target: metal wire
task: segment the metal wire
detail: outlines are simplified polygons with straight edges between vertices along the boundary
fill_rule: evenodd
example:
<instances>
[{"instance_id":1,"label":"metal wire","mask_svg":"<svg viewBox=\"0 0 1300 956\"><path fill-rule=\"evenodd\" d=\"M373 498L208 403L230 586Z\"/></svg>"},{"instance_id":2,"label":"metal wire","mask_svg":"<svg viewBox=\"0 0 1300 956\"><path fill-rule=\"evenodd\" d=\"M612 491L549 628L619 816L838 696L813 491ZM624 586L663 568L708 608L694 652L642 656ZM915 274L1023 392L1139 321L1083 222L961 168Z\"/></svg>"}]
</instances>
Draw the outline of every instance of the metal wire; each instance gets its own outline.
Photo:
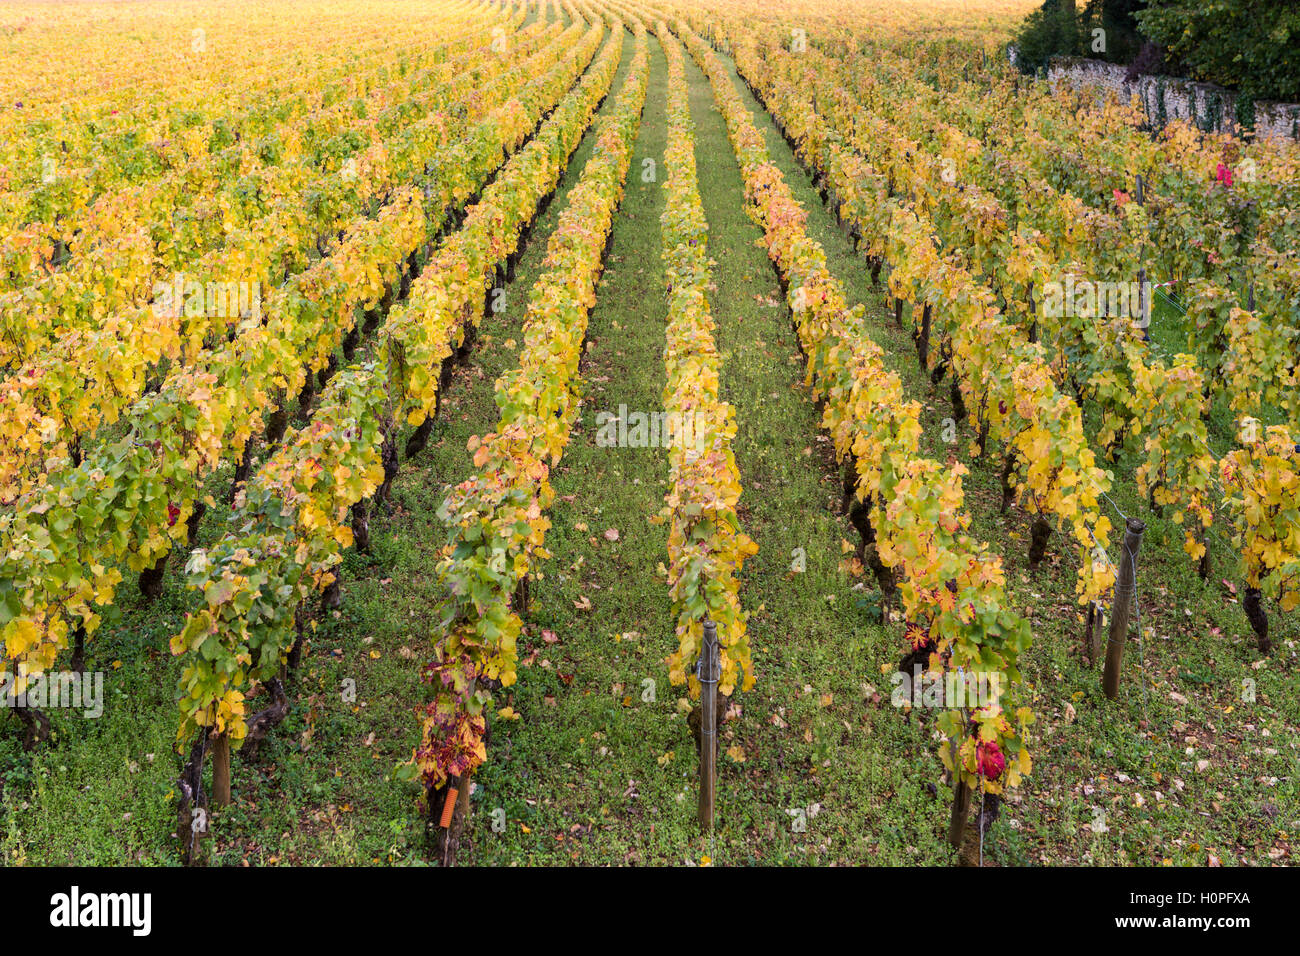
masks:
<instances>
[{"instance_id":1,"label":"metal wire","mask_svg":"<svg viewBox=\"0 0 1300 956\"><path fill-rule=\"evenodd\" d=\"M1104 490L1098 489L1106 500L1107 500L1119 515L1126 523L1129 519L1129 516L1125 514Z\"/></svg>"},{"instance_id":2,"label":"metal wire","mask_svg":"<svg viewBox=\"0 0 1300 956\"><path fill-rule=\"evenodd\" d=\"M1181 314L1186 315L1186 310L1176 301L1166 294L1157 286L1154 291L1171 306L1178 310Z\"/></svg>"}]
</instances>

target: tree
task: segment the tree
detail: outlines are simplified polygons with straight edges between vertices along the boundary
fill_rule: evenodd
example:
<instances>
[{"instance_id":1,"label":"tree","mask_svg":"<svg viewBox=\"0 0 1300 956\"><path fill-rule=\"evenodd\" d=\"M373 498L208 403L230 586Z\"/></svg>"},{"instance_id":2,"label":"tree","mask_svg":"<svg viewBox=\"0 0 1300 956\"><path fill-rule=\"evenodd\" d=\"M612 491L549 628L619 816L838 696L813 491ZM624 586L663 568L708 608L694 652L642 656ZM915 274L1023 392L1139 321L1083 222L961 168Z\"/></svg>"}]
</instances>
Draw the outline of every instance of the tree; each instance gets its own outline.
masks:
<instances>
[{"instance_id":1,"label":"tree","mask_svg":"<svg viewBox=\"0 0 1300 956\"><path fill-rule=\"evenodd\" d=\"M1081 10L1074 0L1044 0L1043 6L1029 15L1016 39L1018 62L1024 72L1035 72L1053 56L1084 56L1127 64L1135 58L1142 44L1134 14L1145 6L1147 0L1088 0Z\"/></svg>"},{"instance_id":2,"label":"tree","mask_svg":"<svg viewBox=\"0 0 1300 956\"><path fill-rule=\"evenodd\" d=\"M1300 5L1291 0L1151 0L1146 9L1135 13L1141 31L1175 57L1193 78L1235 88L1247 99L1300 100Z\"/></svg>"}]
</instances>

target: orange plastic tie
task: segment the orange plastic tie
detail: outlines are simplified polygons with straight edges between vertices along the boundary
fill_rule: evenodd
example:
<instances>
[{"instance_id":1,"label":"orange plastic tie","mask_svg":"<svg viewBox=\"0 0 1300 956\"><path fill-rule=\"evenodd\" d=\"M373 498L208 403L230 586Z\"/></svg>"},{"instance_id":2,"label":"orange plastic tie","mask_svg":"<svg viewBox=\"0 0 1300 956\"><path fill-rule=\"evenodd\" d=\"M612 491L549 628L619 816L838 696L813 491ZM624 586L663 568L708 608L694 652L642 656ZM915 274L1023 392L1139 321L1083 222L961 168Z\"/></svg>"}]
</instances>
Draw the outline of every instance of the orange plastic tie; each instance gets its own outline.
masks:
<instances>
[{"instance_id":1,"label":"orange plastic tie","mask_svg":"<svg viewBox=\"0 0 1300 956\"><path fill-rule=\"evenodd\" d=\"M440 823L440 827L445 829L450 827L458 795L458 789L453 786L448 790L442 811Z\"/></svg>"}]
</instances>

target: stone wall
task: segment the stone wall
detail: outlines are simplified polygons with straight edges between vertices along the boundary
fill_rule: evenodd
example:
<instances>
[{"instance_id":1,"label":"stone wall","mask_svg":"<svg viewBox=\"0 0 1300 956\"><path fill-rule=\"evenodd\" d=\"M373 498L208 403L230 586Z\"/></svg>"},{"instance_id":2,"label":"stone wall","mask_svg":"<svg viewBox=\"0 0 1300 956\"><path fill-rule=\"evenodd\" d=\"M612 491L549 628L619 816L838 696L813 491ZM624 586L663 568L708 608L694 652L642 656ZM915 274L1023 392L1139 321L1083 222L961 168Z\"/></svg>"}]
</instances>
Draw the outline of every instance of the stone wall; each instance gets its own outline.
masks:
<instances>
[{"instance_id":1,"label":"stone wall","mask_svg":"<svg viewBox=\"0 0 1300 956\"><path fill-rule=\"evenodd\" d=\"M1176 78L1144 75L1129 83L1126 79L1127 67L1098 60L1068 57L1052 58L1047 78L1053 86L1063 82L1075 87L1094 86L1114 92L1126 103L1135 94L1139 95L1153 125L1161 126L1162 120L1185 119L1204 129L1224 132L1237 130L1234 93L1219 86ZM1259 136L1275 140L1300 139L1300 105L1262 102L1255 104L1256 131Z\"/></svg>"}]
</instances>

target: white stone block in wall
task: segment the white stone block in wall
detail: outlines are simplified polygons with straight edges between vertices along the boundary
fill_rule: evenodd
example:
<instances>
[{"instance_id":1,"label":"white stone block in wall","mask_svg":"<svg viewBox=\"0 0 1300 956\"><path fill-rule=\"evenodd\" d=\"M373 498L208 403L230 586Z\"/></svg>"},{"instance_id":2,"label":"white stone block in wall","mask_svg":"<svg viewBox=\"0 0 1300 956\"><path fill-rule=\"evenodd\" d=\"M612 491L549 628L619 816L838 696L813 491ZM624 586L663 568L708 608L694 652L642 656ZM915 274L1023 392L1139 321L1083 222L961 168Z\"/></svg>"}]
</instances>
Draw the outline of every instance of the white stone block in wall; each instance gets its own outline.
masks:
<instances>
[{"instance_id":1,"label":"white stone block in wall","mask_svg":"<svg viewBox=\"0 0 1300 956\"><path fill-rule=\"evenodd\" d=\"M1204 128L1222 132L1238 132L1235 114L1235 94L1219 86L1177 78L1143 75L1131 83L1126 80L1127 67L1098 60L1078 58L1054 58L1049 65L1048 80L1054 88L1063 82L1075 88L1095 87L1103 94L1111 91L1123 102L1128 102L1135 94L1139 96L1152 123L1159 124L1162 104L1165 121L1182 119ZM1300 139L1300 105L1259 101L1254 105L1257 136L1274 140Z\"/></svg>"}]
</instances>

